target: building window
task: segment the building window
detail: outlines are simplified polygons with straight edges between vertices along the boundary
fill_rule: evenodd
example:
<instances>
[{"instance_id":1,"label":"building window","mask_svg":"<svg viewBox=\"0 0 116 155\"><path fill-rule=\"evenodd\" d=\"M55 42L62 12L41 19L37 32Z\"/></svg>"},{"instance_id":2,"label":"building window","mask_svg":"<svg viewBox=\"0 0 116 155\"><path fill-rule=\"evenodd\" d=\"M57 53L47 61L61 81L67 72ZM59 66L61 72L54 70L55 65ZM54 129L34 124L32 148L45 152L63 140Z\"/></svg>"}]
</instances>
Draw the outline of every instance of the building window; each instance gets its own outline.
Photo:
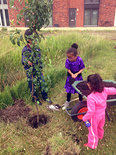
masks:
<instances>
[{"instance_id":1,"label":"building window","mask_svg":"<svg viewBox=\"0 0 116 155\"><path fill-rule=\"evenodd\" d=\"M0 0L0 27L9 26L10 26L9 17L8 11L8 7L7 0Z\"/></svg>"},{"instance_id":2,"label":"building window","mask_svg":"<svg viewBox=\"0 0 116 155\"><path fill-rule=\"evenodd\" d=\"M97 26L98 24L98 20L99 6L100 0L85 0L84 3L84 25L87 26Z\"/></svg>"},{"instance_id":3,"label":"building window","mask_svg":"<svg viewBox=\"0 0 116 155\"><path fill-rule=\"evenodd\" d=\"M86 26L97 26L98 24L98 10L94 9L85 9L85 13L84 24Z\"/></svg>"},{"instance_id":4,"label":"building window","mask_svg":"<svg viewBox=\"0 0 116 155\"><path fill-rule=\"evenodd\" d=\"M7 26L10 26L9 19L8 11L9 10L5 9L5 13L6 21Z\"/></svg>"},{"instance_id":5,"label":"building window","mask_svg":"<svg viewBox=\"0 0 116 155\"><path fill-rule=\"evenodd\" d=\"M100 0L85 0L84 3L87 4L99 4L100 2Z\"/></svg>"},{"instance_id":6,"label":"building window","mask_svg":"<svg viewBox=\"0 0 116 155\"><path fill-rule=\"evenodd\" d=\"M7 4L7 0L3 0L3 4Z\"/></svg>"},{"instance_id":7,"label":"building window","mask_svg":"<svg viewBox=\"0 0 116 155\"><path fill-rule=\"evenodd\" d=\"M1 9L0 10L0 26L4 26L4 22L3 13Z\"/></svg>"}]
</instances>

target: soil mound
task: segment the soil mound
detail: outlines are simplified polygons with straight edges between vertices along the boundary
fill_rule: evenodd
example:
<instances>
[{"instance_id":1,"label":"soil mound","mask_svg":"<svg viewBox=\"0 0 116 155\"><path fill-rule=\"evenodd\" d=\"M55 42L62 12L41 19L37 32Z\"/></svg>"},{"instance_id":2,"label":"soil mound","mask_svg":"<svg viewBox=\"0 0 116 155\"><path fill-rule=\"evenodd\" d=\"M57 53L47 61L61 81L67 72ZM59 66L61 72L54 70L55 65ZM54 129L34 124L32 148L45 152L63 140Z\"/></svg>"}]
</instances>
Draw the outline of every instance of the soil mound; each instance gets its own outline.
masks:
<instances>
[{"instance_id":1,"label":"soil mound","mask_svg":"<svg viewBox=\"0 0 116 155\"><path fill-rule=\"evenodd\" d=\"M80 82L78 85L77 83L77 87L76 85L77 89L79 89L84 96L85 94L86 98L91 92L88 87L87 85L87 81L82 81L84 82ZM112 87L116 88L116 84L112 82L103 82L105 87ZM107 99L116 99L116 95L109 95Z\"/></svg>"},{"instance_id":2,"label":"soil mound","mask_svg":"<svg viewBox=\"0 0 116 155\"><path fill-rule=\"evenodd\" d=\"M15 122L19 120L21 118L19 117L27 118L28 117L31 110L31 108L26 105L22 99L18 100L16 100L15 98L14 103L13 105L8 107L5 109L0 110L0 119L7 123L8 122Z\"/></svg>"},{"instance_id":3,"label":"soil mound","mask_svg":"<svg viewBox=\"0 0 116 155\"><path fill-rule=\"evenodd\" d=\"M41 115L39 115L39 122L37 122L37 115L34 115L28 119L28 125L32 127L33 128L39 128L37 127L43 124L44 126L48 121L48 117L43 114Z\"/></svg>"},{"instance_id":4,"label":"soil mound","mask_svg":"<svg viewBox=\"0 0 116 155\"><path fill-rule=\"evenodd\" d=\"M39 115L39 123L37 120L37 115L35 114L34 113L32 117L30 114L31 109L32 110L29 106L26 105L22 99L18 100L17 101L15 98L14 103L13 105L8 107L5 109L0 110L0 120L1 120L7 123L8 122L17 122L21 117L23 118L27 118L27 124L33 128L38 128L38 126L45 125L47 122L48 124L48 117L43 114Z\"/></svg>"}]
</instances>

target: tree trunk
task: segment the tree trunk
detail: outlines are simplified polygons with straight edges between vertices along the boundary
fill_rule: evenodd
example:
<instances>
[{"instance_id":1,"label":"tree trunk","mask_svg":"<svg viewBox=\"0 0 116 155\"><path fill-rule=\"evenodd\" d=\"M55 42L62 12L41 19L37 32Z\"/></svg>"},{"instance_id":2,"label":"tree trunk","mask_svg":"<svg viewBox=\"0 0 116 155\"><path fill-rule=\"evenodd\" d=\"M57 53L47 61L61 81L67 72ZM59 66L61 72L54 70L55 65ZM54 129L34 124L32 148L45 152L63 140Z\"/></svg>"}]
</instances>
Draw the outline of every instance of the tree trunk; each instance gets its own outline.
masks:
<instances>
[{"instance_id":1,"label":"tree trunk","mask_svg":"<svg viewBox=\"0 0 116 155\"><path fill-rule=\"evenodd\" d=\"M39 112L37 102L36 96L34 96L34 90L33 77L33 73L32 75L32 98L34 98L36 108L37 112L37 125L39 122Z\"/></svg>"}]
</instances>

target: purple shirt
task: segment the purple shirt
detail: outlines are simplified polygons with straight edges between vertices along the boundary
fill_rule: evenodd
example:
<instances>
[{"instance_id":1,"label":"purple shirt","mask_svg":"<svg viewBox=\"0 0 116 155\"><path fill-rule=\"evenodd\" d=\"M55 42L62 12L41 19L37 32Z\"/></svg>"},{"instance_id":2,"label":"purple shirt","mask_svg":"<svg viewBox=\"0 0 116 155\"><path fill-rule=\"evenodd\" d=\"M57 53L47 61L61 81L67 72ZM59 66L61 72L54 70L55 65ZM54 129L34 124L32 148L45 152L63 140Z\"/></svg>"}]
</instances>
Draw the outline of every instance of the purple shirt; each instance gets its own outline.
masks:
<instances>
[{"instance_id":1,"label":"purple shirt","mask_svg":"<svg viewBox=\"0 0 116 155\"><path fill-rule=\"evenodd\" d=\"M67 69L71 70L72 73L76 73L80 71L81 69L85 68L85 66L81 57L78 56L76 60L77 61L72 62L68 60L70 59L66 59L65 66Z\"/></svg>"},{"instance_id":2,"label":"purple shirt","mask_svg":"<svg viewBox=\"0 0 116 155\"><path fill-rule=\"evenodd\" d=\"M76 61L72 62L68 60L70 59L66 59L65 66L65 67L73 73L76 73L80 71L80 70L85 68L84 62L83 61L81 57L77 56L77 57ZM71 78L71 75L68 73L65 86L64 88L65 88L67 93L72 93L73 94L78 92L73 88L69 82ZM83 74L79 74L75 79L77 81L83 80L82 75Z\"/></svg>"}]
</instances>

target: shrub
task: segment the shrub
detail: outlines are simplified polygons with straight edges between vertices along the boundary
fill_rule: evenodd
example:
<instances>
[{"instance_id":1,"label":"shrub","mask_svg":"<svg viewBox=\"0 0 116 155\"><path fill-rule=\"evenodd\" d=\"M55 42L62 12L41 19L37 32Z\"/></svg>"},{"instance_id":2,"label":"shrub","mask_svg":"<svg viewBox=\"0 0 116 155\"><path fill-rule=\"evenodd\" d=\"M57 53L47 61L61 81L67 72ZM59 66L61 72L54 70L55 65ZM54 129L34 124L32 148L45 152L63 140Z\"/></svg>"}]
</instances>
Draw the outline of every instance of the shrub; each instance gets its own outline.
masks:
<instances>
[{"instance_id":1,"label":"shrub","mask_svg":"<svg viewBox=\"0 0 116 155\"><path fill-rule=\"evenodd\" d=\"M5 87L5 90L1 93L0 94L0 108L4 108L8 106L8 105L12 105L14 103L10 92L9 87Z\"/></svg>"}]
</instances>

